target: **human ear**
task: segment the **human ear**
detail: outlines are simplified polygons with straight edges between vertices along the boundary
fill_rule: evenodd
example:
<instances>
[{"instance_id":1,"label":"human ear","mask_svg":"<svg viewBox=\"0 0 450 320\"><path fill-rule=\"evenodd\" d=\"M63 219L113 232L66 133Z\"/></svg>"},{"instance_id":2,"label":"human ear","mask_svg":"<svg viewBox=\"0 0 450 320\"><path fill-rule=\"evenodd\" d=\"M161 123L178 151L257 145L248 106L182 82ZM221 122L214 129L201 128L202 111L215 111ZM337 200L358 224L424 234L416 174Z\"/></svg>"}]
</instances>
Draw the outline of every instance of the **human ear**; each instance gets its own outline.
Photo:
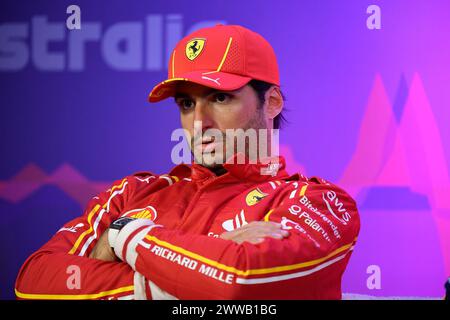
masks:
<instances>
[{"instance_id":1,"label":"human ear","mask_svg":"<svg viewBox=\"0 0 450 320\"><path fill-rule=\"evenodd\" d=\"M265 105L266 113L268 118L273 119L282 111L284 104L283 96L282 95L279 87L277 86L271 86L273 87L269 88L265 94Z\"/></svg>"}]
</instances>

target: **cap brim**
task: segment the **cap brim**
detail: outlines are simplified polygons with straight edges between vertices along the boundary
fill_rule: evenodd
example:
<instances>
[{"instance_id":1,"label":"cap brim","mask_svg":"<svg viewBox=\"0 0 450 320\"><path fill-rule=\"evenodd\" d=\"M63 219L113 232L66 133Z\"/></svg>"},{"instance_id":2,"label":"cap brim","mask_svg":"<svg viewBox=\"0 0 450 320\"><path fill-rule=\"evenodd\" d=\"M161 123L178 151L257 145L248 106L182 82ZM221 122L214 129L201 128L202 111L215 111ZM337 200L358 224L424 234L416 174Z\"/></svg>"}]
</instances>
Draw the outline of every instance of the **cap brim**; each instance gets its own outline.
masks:
<instances>
[{"instance_id":1,"label":"cap brim","mask_svg":"<svg viewBox=\"0 0 450 320\"><path fill-rule=\"evenodd\" d=\"M175 95L176 90L176 86L179 82L184 81L192 82L201 85L220 90L229 91L239 89L248 83L251 79L251 78L229 73L219 72L197 71L180 75L179 77L166 80L156 85L150 93L148 97L148 102L157 102Z\"/></svg>"}]
</instances>

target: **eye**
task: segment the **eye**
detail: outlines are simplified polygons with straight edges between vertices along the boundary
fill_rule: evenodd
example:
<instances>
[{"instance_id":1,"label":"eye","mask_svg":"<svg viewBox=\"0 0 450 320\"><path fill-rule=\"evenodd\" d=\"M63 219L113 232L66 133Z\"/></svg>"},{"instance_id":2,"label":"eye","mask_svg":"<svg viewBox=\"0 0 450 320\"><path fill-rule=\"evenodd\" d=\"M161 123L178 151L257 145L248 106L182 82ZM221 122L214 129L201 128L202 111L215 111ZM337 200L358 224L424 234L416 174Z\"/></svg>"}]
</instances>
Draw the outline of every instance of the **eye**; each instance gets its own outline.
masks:
<instances>
[{"instance_id":1,"label":"eye","mask_svg":"<svg viewBox=\"0 0 450 320\"><path fill-rule=\"evenodd\" d=\"M231 95L230 95L226 93L220 92L215 94L214 95L214 101L220 103L226 103L231 99Z\"/></svg>"},{"instance_id":2,"label":"eye","mask_svg":"<svg viewBox=\"0 0 450 320\"><path fill-rule=\"evenodd\" d=\"M193 100L188 98L178 98L180 99L176 99L176 102L179 107L183 110L187 111L188 110L192 110L190 109L194 108L195 104Z\"/></svg>"}]
</instances>

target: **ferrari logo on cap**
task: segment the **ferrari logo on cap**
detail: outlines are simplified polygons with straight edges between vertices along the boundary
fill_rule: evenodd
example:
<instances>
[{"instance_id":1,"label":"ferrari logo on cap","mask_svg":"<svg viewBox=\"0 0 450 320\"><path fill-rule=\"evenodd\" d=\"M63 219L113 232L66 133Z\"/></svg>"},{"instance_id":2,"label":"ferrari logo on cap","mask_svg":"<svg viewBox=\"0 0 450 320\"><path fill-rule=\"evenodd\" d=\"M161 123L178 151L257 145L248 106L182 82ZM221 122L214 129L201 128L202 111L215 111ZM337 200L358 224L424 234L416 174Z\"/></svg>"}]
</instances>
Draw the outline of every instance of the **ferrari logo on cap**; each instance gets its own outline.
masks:
<instances>
[{"instance_id":1,"label":"ferrari logo on cap","mask_svg":"<svg viewBox=\"0 0 450 320\"><path fill-rule=\"evenodd\" d=\"M193 60L201 53L205 45L206 39L194 38L187 43L185 50L186 55L188 59L192 61Z\"/></svg>"}]
</instances>

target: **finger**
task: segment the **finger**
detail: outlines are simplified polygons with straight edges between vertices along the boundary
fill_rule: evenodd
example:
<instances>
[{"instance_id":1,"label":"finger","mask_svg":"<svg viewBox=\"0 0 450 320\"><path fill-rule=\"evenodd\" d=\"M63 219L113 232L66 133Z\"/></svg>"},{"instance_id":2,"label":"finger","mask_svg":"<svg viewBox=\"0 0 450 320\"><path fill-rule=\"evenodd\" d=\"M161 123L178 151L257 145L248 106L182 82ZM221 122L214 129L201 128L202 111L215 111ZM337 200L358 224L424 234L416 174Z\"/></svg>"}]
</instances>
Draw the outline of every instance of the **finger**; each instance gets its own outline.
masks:
<instances>
[{"instance_id":1,"label":"finger","mask_svg":"<svg viewBox=\"0 0 450 320\"><path fill-rule=\"evenodd\" d=\"M283 235L280 233L273 233L269 235L266 236L269 237L276 239L283 239Z\"/></svg>"},{"instance_id":2,"label":"finger","mask_svg":"<svg viewBox=\"0 0 450 320\"><path fill-rule=\"evenodd\" d=\"M227 240L232 240L236 242L240 242L258 237L265 237L269 236L274 233L279 233L281 236L286 237L290 234L288 231L278 228L277 224L270 222L271 223L265 222L253 223L250 227L244 228L240 228L232 231L228 231L221 234L220 238ZM280 238L279 236L275 236L275 238Z\"/></svg>"},{"instance_id":3,"label":"finger","mask_svg":"<svg viewBox=\"0 0 450 320\"><path fill-rule=\"evenodd\" d=\"M285 238L289 236L289 232L285 230L281 230L280 232L275 232L267 236L277 239L281 239Z\"/></svg>"},{"instance_id":4,"label":"finger","mask_svg":"<svg viewBox=\"0 0 450 320\"><path fill-rule=\"evenodd\" d=\"M256 224L251 224L245 225L245 226L232 231L228 231L221 234L220 237L224 239L232 239L243 236L244 237L256 233L269 234L278 230L280 230L279 228L271 223L269 224L265 222Z\"/></svg>"},{"instance_id":5,"label":"finger","mask_svg":"<svg viewBox=\"0 0 450 320\"><path fill-rule=\"evenodd\" d=\"M244 234L241 235L243 236L252 236L256 235L265 236L269 236L273 234L277 234L283 237L285 237L289 235L289 232L285 230L281 229L276 229L270 228L264 227L266 228L261 227L257 229L247 230L249 231Z\"/></svg>"},{"instance_id":6,"label":"finger","mask_svg":"<svg viewBox=\"0 0 450 320\"><path fill-rule=\"evenodd\" d=\"M269 225L257 225L259 226L254 226L250 228L245 229L244 228L240 234L245 234L264 233L269 234L275 232L279 232L283 229Z\"/></svg>"},{"instance_id":7,"label":"finger","mask_svg":"<svg viewBox=\"0 0 450 320\"><path fill-rule=\"evenodd\" d=\"M220 237L224 239L232 239L238 237L247 232L251 229L248 229L238 228L238 229L231 231L227 231L221 234Z\"/></svg>"},{"instance_id":8,"label":"finger","mask_svg":"<svg viewBox=\"0 0 450 320\"><path fill-rule=\"evenodd\" d=\"M230 239L237 243L241 243L245 241L247 241L253 243L259 243L257 239L262 239L270 237L276 239L282 239L288 236L288 233L284 232L276 231L278 232L262 232L260 229L258 232L254 232L240 235L239 237L234 237L236 238Z\"/></svg>"},{"instance_id":9,"label":"finger","mask_svg":"<svg viewBox=\"0 0 450 320\"><path fill-rule=\"evenodd\" d=\"M257 227L266 227L277 228L281 228L281 224L279 223L274 222L270 221L254 221L252 222L247 224L241 227L240 229L245 229Z\"/></svg>"},{"instance_id":10,"label":"finger","mask_svg":"<svg viewBox=\"0 0 450 320\"><path fill-rule=\"evenodd\" d=\"M279 230L275 231L262 231L258 232L251 236L264 237L270 237L274 238L279 239L285 238L289 236L289 232L288 232L285 230Z\"/></svg>"}]
</instances>

